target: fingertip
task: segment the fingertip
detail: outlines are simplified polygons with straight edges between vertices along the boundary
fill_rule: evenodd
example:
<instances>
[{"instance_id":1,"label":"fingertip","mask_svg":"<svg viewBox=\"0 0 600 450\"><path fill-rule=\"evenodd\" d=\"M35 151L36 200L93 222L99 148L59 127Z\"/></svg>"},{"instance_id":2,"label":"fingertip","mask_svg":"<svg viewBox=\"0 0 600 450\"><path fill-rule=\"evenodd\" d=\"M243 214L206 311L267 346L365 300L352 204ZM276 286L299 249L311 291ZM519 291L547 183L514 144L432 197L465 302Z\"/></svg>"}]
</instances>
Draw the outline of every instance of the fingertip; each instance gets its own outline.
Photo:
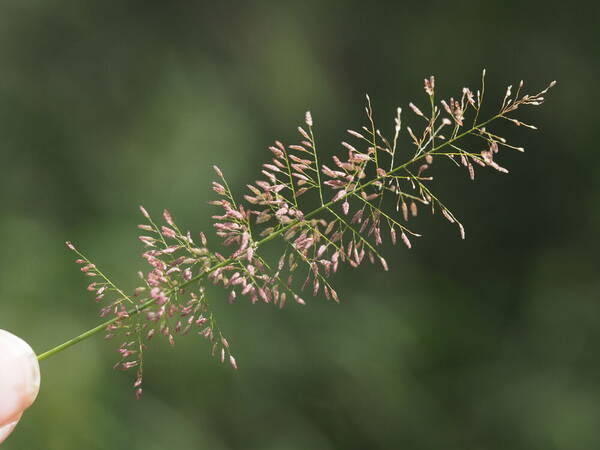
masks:
<instances>
[{"instance_id":1,"label":"fingertip","mask_svg":"<svg viewBox=\"0 0 600 450\"><path fill-rule=\"evenodd\" d=\"M3 430L15 422L15 417L20 417L21 413L35 401L40 387L40 370L36 355L32 348L22 339L4 330L0 330L0 426L4 426Z\"/></svg>"}]
</instances>

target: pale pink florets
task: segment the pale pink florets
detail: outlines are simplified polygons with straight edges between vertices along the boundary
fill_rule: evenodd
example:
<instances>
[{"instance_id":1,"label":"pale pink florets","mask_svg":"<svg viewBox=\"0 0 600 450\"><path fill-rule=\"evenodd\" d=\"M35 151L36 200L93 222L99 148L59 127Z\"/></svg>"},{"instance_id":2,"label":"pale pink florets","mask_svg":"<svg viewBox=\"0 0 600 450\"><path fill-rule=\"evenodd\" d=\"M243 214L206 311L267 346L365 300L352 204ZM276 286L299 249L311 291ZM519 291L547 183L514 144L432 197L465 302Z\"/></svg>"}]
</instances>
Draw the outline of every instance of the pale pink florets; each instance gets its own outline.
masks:
<instances>
[{"instance_id":1,"label":"pale pink florets","mask_svg":"<svg viewBox=\"0 0 600 450\"><path fill-rule=\"evenodd\" d=\"M270 148L271 159L265 163L243 199L235 198L220 168L212 166L219 180L212 182L212 189L219 197L209 203L220 210L213 217L218 247L210 248L205 234L200 232L196 240L189 231L182 232L167 209L163 211L164 224L157 225L143 206L138 207L147 222L139 225L147 269L138 273L142 283L130 296L121 290L68 241L66 246L77 254L82 273L95 280L86 287L101 304L100 316L111 317L106 328L106 338L125 337L118 350L119 358L115 368L125 370L136 368L135 395L139 398L143 391L143 355L149 340L161 336L174 346L177 337L192 332L208 341L211 354L237 369L237 362L213 315L203 284L207 281L225 288L230 304L245 296L253 303L262 302L283 308L289 298L301 306L307 303L297 292L307 290L339 303L339 297L329 281L343 263L356 268L367 262L380 264L385 271L391 269L379 250L387 239L395 245L399 239L408 249L412 247L411 238L420 236L408 227L420 211L431 208L432 213L440 212L465 237L464 227L431 189L435 161L451 159L471 179L475 178L474 166L489 167L503 173L509 171L499 164L504 148L523 151L480 125L465 126L470 113L478 119L483 93L464 87L458 96L437 102L435 96L435 77L424 78L424 89L433 108L429 115L411 102L409 106L421 127L402 127L400 107L393 122L393 137L388 137L376 127L371 101L367 95L366 122L359 131L347 130L352 139L342 142L343 151L324 164L320 161L313 133L313 119L309 110L304 114L306 128L298 127L299 142L288 146L277 140ZM538 94L521 96L522 80L515 91L509 85L498 116L518 126L536 128L509 115L523 105L540 105L554 82ZM262 254L261 245L277 238L281 240L283 251L275 261L268 261ZM453 143L467 135L475 135L486 143L485 149L469 150ZM398 137L408 136L408 146L398 146Z\"/></svg>"}]
</instances>

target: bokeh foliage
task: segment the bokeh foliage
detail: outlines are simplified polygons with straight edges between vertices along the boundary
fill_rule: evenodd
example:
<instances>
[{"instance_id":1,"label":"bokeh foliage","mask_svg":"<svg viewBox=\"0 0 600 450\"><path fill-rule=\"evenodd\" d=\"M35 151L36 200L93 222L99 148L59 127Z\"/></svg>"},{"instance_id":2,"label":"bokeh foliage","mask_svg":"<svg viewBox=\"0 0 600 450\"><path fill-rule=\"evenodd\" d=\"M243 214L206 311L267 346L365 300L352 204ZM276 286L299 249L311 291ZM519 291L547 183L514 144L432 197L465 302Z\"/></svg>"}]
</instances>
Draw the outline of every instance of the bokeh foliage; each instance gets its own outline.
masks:
<instances>
[{"instance_id":1,"label":"bokeh foliage","mask_svg":"<svg viewBox=\"0 0 600 450\"><path fill-rule=\"evenodd\" d=\"M454 449L588 449L600 446L600 366L596 353L600 312L598 246L600 183L595 84L599 73L598 5L541 2L384 2L330 1L280 2L28 1L6 0L0 9L0 326L26 338L40 352L98 323L95 306L63 242L70 238L125 286L133 286L141 248L135 237L139 203L155 213L168 206L178 221L195 231L210 229L211 165L217 162L238 189L253 180L273 138L291 141L306 109L312 109L322 149L328 154L338 149L346 128L362 124L363 93L369 91L382 127L391 127L395 106L423 99L421 78L435 73L440 91L450 96L465 84L476 86L482 66L488 69L491 99L501 99L506 85L524 79L533 92L555 78L560 82L547 103L527 118L540 126L540 133L511 129L509 135L529 149L524 155L505 152L502 161L512 174L480 173L474 184L450 166L436 167L439 189L467 228L467 241L460 242L454 228L440 218L418 217L424 235L410 252L400 247L386 251L393 273L384 273L378 268L346 269L336 278L343 304L312 298L306 308L293 305L280 312L267 305L228 304L222 291L212 291L221 322L235 349L241 369L237 373L210 360L201 338L180 339L175 349L157 346L148 357L145 399L134 401L130 377L111 371L115 346L95 338L44 362L42 394L7 444L6 449L349 449L353 448Z\"/></svg>"}]
</instances>

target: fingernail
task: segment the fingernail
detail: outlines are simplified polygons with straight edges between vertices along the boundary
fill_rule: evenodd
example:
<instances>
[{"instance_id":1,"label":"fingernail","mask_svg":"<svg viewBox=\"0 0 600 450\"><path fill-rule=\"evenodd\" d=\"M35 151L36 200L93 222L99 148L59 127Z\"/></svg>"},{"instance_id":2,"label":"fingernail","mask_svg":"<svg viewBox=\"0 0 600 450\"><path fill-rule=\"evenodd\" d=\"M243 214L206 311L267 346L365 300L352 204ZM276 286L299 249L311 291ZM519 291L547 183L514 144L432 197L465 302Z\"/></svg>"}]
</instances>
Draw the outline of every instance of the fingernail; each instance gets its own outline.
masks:
<instances>
[{"instance_id":1,"label":"fingernail","mask_svg":"<svg viewBox=\"0 0 600 450\"><path fill-rule=\"evenodd\" d=\"M22 339L4 330L0 330L0 425L4 425L15 420L16 416L33 403L39 391L40 383L40 368L35 353L29 345Z\"/></svg>"},{"instance_id":2,"label":"fingernail","mask_svg":"<svg viewBox=\"0 0 600 450\"><path fill-rule=\"evenodd\" d=\"M17 418L13 421L1 427L0 428L0 443L2 443L10 434L16 426L19 420L20 420L21 414L19 414Z\"/></svg>"}]
</instances>

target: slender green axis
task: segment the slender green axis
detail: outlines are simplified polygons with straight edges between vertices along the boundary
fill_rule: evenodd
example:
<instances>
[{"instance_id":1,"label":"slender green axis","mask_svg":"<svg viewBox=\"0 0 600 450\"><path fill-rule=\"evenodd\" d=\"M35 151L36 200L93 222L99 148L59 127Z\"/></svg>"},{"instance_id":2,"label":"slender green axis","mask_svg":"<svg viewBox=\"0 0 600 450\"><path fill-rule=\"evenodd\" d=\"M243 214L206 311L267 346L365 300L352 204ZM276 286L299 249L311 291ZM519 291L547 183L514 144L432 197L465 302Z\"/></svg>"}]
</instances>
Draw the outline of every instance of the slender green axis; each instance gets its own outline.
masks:
<instances>
[{"instance_id":1,"label":"slender green axis","mask_svg":"<svg viewBox=\"0 0 600 450\"><path fill-rule=\"evenodd\" d=\"M106 327L120 319L115 317L71 339L41 354L37 355L37 359L41 361L58 353L106 329ZM156 300L151 299L138 307L137 311L144 309L151 305ZM136 311L135 309L130 313L132 314Z\"/></svg>"},{"instance_id":2,"label":"slender green axis","mask_svg":"<svg viewBox=\"0 0 600 450\"><path fill-rule=\"evenodd\" d=\"M304 219L299 219L288 224L275 231L256 243L256 248L272 240L281 235L291 228L306 220L311 218L323 211L328 210L336 203L350 196L354 195L377 182L382 180L386 177L407 168L410 165L424 158L430 154L434 154L445 147L483 127L495 120L503 116L503 113L499 113L487 120L476 125L460 134L459 134L428 151L424 152L405 163L394 168L383 176L378 176L367 182L358 186L353 190L348 192L344 195L334 201L327 202L305 215ZM115 317L43 353L37 355L37 359L41 361L57 354L105 330L110 325L120 320L124 320L123 318ZM213 266L185 282L173 287L165 293L168 295L203 278L218 269L234 262L238 258L229 258ZM143 303L134 307L127 311L128 315L132 316L143 311L153 304L157 300L150 298ZM120 292L125 298L129 298L121 292Z\"/></svg>"}]
</instances>

